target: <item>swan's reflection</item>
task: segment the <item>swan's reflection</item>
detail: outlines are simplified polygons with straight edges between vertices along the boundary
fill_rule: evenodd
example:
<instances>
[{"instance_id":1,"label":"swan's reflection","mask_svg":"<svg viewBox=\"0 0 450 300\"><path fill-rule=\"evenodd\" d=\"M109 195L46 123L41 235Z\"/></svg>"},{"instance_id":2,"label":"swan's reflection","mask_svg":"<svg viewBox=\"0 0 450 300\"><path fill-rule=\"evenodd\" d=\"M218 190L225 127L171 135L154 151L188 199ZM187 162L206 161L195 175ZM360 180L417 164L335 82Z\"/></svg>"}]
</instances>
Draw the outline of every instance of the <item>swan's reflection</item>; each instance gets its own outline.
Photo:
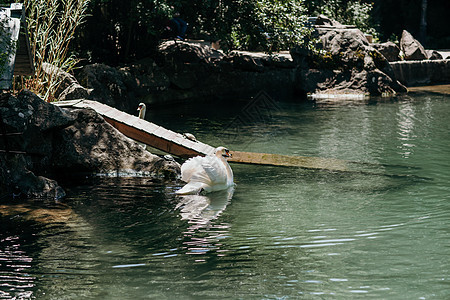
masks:
<instances>
[{"instance_id":1,"label":"swan's reflection","mask_svg":"<svg viewBox=\"0 0 450 300\"><path fill-rule=\"evenodd\" d=\"M209 251L214 250L219 253L225 251L220 249L220 240L228 235L230 224L226 223L214 222L222 213L230 202L234 192L234 187L230 187L229 189L221 191L210 193L206 195L191 195L181 196L176 208L180 210L180 215L183 220L188 220L189 227L183 234L185 240L184 245L186 244L187 254L203 254Z\"/></svg>"}]
</instances>

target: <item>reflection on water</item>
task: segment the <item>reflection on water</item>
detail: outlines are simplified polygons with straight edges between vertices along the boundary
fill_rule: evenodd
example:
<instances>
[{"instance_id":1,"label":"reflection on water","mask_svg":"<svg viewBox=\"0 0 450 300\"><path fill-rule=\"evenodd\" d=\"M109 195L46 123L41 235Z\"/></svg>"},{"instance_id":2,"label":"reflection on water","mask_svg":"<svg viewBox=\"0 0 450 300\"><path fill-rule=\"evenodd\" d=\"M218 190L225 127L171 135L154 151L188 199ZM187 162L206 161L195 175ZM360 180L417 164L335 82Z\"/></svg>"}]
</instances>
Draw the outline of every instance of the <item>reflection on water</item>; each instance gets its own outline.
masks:
<instances>
[{"instance_id":1,"label":"reflection on water","mask_svg":"<svg viewBox=\"0 0 450 300\"><path fill-rule=\"evenodd\" d=\"M41 289L39 295L52 294L55 298L78 290L80 285L92 284L97 273L93 270L86 269L86 265L93 256L89 249L92 236L92 228L67 205L59 203L48 203L40 201L32 202L9 205L0 205L0 215L2 227L0 238L2 249L0 261L1 296L6 299L10 298L25 299L37 297L36 292ZM44 287L41 286L45 278L51 279L52 284ZM82 292L76 292L81 296L90 294ZM72 282L77 282L76 286Z\"/></svg>"},{"instance_id":2,"label":"reflection on water","mask_svg":"<svg viewBox=\"0 0 450 300\"><path fill-rule=\"evenodd\" d=\"M448 159L450 146L448 114L450 102L448 97L423 96L344 103L279 103L279 109L261 124L258 118L241 128L243 136L221 141L218 136L235 115L232 110L217 111L212 107L179 107L166 111L150 112L152 120L171 129L192 132L201 140L215 145L224 144L235 150L334 158L352 161L348 172L294 168L232 164L237 189L204 195L179 196L174 193L184 184L137 178L100 178L69 185L64 203L44 203L40 200L0 205L0 299L200 299L443 299L449 298L450 266L448 259L450 216L450 163Z\"/></svg>"},{"instance_id":3,"label":"reflection on water","mask_svg":"<svg viewBox=\"0 0 450 300\"><path fill-rule=\"evenodd\" d=\"M209 251L214 250L220 257L220 252L225 251L220 249L222 245L219 241L229 234L231 224L225 223L213 223L212 221L217 219L224 210L232 198L235 187L230 187L228 190L220 191L204 195L190 195L180 196L180 200L174 209L179 209L182 220L188 220L189 225L184 233L184 240L183 244L186 245L186 254L204 254Z\"/></svg>"},{"instance_id":4,"label":"reflection on water","mask_svg":"<svg viewBox=\"0 0 450 300\"><path fill-rule=\"evenodd\" d=\"M35 277L28 272L31 268L33 259L27 255L25 251L21 249L22 242L19 236L2 236L1 239L2 249L0 249L0 299L17 298L22 299L31 298L35 284Z\"/></svg>"}]
</instances>

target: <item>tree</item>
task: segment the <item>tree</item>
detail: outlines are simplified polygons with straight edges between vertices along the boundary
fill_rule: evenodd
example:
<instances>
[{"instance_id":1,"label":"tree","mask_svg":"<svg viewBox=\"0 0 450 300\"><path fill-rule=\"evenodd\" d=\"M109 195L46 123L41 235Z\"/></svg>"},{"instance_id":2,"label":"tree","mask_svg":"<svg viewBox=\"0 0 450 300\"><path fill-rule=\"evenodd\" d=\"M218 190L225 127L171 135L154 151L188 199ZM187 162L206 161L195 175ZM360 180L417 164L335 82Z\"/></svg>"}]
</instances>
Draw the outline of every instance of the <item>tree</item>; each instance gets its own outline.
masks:
<instances>
[{"instance_id":1,"label":"tree","mask_svg":"<svg viewBox=\"0 0 450 300\"><path fill-rule=\"evenodd\" d=\"M427 0L422 0L421 7L420 29L419 34L419 40L420 40L422 44L426 44L427 30L427 8L428 4Z\"/></svg>"}]
</instances>

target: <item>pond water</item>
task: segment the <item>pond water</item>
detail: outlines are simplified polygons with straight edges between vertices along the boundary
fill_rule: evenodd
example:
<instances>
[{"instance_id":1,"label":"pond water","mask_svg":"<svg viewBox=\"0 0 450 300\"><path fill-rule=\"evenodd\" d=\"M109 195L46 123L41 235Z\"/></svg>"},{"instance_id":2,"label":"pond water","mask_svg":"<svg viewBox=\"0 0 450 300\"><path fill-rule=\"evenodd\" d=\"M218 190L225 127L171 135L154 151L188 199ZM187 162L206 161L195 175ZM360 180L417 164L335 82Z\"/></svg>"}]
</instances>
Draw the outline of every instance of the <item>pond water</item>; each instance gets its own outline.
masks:
<instances>
[{"instance_id":1,"label":"pond water","mask_svg":"<svg viewBox=\"0 0 450 300\"><path fill-rule=\"evenodd\" d=\"M419 94L389 99L306 102L279 101L263 94L256 97L250 104L237 101L218 104L179 105L174 109L153 108L146 118L178 132L192 132L200 141L236 150L343 159L354 162L358 170L347 172L233 164L236 186L235 190L209 194L205 196L180 197L173 194L183 183L163 182L146 178L97 178L65 183L68 196L61 203L43 202L38 200L1 206L0 259L0 298L75 299L403 299L450 299L450 121L450 97L445 95Z\"/></svg>"}]
</instances>

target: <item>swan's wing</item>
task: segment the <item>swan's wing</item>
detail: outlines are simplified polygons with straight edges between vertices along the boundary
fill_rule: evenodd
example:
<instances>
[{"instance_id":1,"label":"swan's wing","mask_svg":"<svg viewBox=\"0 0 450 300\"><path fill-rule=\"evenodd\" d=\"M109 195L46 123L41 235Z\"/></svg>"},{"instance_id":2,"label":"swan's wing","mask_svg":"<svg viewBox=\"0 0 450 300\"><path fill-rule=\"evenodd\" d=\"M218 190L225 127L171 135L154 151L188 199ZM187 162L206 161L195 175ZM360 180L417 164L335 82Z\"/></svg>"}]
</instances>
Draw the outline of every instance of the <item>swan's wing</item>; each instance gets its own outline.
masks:
<instances>
[{"instance_id":1,"label":"swan's wing","mask_svg":"<svg viewBox=\"0 0 450 300\"><path fill-rule=\"evenodd\" d=\"M207 174L204 170L202 164L203 157L198 156L193 158L188 159L185 163L182 164L181 169L182 178L181 179L185 182L196 181L205 182L209 180L209 178Z\"/></svg>"},{"instance_id":2,"label":"swan's wing","mask_svg":"<svg viewBox=\"0 0 450 300\"><path fill-rule=\"evenodd\" d=\"M203 167L205 171L210 179L214 184L225 184L227 181L227 174L226 169L222 161L216 157L208 156L206 160L204 160Z\"/></svg>"},{"instance_id":3,"label":"swan's wing","mask_svg":"<svg viewBox=\"0 0 450 300\"><path fill-rule=\"evenodd\" d=\"M190 181L201 182L209 185L216 184L225 183L227 179L226 169L222 162L218 158L213 156L209 156L203 157L198 156L188 160L181 166L182 180L186 182L192 182Z\"/></svg>"}]
</instances>

